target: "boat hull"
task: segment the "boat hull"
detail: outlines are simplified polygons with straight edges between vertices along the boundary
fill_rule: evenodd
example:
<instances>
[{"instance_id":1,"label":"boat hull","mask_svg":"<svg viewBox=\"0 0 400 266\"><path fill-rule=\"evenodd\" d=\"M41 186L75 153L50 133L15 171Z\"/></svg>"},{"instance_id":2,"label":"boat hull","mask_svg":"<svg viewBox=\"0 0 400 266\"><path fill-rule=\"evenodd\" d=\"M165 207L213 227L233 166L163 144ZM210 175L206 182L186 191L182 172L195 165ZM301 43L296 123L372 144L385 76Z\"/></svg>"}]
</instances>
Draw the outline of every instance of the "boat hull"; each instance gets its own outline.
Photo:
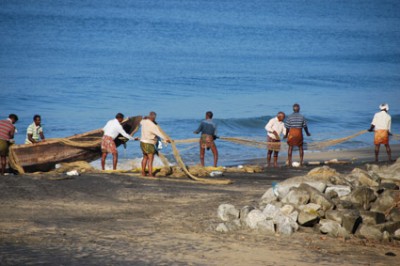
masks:
<instances>
[{"instance_id":1,"label":"boat hull","mask_svg":"<svg viewBox=\"0 0 400 266\"><path fill-rule=\"evenodd\" d=\"M74 142L75 143L87 143L91 141L97 141L97 144L91 147L80 147L66 144L59 139L47 139L46 141L35 144L14 145L11 147L15 161L24 169L25 172L49 171L55 168L56 164L65 162L84 161L90 162L99 159L101 156L101 151L100 140L103 134L102 128L88 132L68 137L66 139ZM141 116L127 118L122 124L126 132L133 135L139 126L141 120ZM116 140L117 147L118 146L125 142L119 136Z\"/></svg>"}]
</instances>

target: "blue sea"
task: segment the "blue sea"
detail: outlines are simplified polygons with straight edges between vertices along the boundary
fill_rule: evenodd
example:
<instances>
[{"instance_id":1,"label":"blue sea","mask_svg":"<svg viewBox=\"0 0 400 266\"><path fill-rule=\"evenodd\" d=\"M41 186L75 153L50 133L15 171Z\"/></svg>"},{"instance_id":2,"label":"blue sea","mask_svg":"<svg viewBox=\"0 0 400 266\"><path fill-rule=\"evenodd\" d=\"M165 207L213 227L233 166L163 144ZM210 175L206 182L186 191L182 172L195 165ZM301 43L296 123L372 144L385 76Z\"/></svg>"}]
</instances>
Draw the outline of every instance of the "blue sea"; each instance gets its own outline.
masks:
<instances>
[{"instance_id":1,"label":"blue sea","mask_svg":"<svg viewBox=\"0 0 400 266\"><path fill-rule=\"evenodd\" d=\"M299 103L308 122L312 136L306 140L311 142L343 137L368 128L378 105L386 101L390 105L393 133L400 133L400 0L295 0L289 1L245 0L101 0L62 1L54 0L1 0L0 8L0 116L6 118L10 112L19 115L17 143L23 143L26 129L35 113L41 114L46 138L63 137L102 127L120 111L128 116L144 115L151 111L157 111L159 124L175 139L194 138L193 133L207 110L213 110L221 136L237 136L265 140L264 126L279 110L290 114L293 103ZM265 156L266 151L218 141L220 164L225 165ZM371 146L372 134L366 134L330 149L348 149ZM198 162L198 146L181 146L184 159L190 164ZM140 157L139 144L130 142L126 151L120 150L125 159ZM170 155L171 149L166 147L165 152ZM208 153L208 164L212 156Z\"/></svg>"}]
</instances>

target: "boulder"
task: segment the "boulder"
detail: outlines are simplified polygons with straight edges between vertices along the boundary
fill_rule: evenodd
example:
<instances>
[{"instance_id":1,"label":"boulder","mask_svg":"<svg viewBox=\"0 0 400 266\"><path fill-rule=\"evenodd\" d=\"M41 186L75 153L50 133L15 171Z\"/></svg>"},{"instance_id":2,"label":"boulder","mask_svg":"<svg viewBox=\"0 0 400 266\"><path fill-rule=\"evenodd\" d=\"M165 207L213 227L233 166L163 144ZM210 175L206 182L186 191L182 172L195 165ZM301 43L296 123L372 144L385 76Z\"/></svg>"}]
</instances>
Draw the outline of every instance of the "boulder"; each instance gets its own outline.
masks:
<instances>
[{"instance_id":1,"label":"boulder","mask_svg":"<svg viewBox=\"0 0 400 266\"><path fill-rule=\"evenodd\" d=\"M325 218L336 222L340 224L341 225L343 221L341 213L337 210L328 210L325 214Z\"/></svg>"},{"instance_id":2,"label":"boulder","mask_svg":"<svg viewBox=\"0 0 400 266\"><path fill-rule=\"evenodd\" d=\"M372 171L380 177L382 181L385 180L400 181L400 161L398 158L395 163L389 166L385 166L377 167L378 166L371 167L369 167L374 169L370 171Z\"/></svg>"},{"instance_id":3,"label":"boulder","mask_svg":"<svg viewBox=\"0 0 400 266\"><path fill-rule=\"evenodd\" d=\"M289 215L293 212L295 208L291 205L284 205L284 206L280 208L280 212L284 215L288 216Z\"/></svg>"},{"instance_id":4,"label":"boulder","mask_svg":"<svg viewBox=\"0 0 400 266\"><path fill-rule=\"evenodd\" d=\"M373 226L369 225L364 225L364 224L360 226L356 233L357 236L360 236L369 239L377 240L381 240L382 238L382 232L378 229Z\"/></svg>"},{"instance_id":5,"label":"boulder","mask_svg":"<svg viewBox=\"0 0 400 266\"><path fill-rule=\"evenodd\" d=\"M339 198L338 193L336 191L332 190L327 190L329 191L325 191L325 195L328 196L326 197L332 200L340 199Z\"/></svg>"},{"instance_id":6,"label":"boulder","mask_svg":"<svg viewBox=\"0 0 400 266\"><path fill-rule=\"evenodd\" d=\"M400 222L386 222L384 223L378 224L374 226L374 227L378 229L382 232L387 231L392 234L397 230L400 229Z\"/></svg>"},{"instance_id":7,"label":"boulder","mask_svg":"<svg viewBox=\"0 0 400 266\"><path fill-rule=\"evenodd\" d=\"M388 218L389 221L400 221L400 207L395 207L397 208L393 208L389 213Z\"/></svg>"},{"instance_id":8,"label":"boulder","mask_svg":"<svg viewBox=\"0 0 400 266\"><path fill-rule=\"evenodd\" d=\"M289 191L289 192L282 200L283 203L287 203L297 205L303 205L308 203L310 198L310 197L309 193L305 190L300 188L294 187Z\"/></svg>"},{"instance_id":9,"label":"boulder","mask_svg":"<svg viewBox=\"0 0 400 266\"><path fill-rule=\"evenodd\" d=\"M360 208L362 208L365 210L369 210L373 201L376 200L376 197L373 190L367 187L363 186L354 189L350 195L350 201L355 205Z\"/></svg>"},{"instance_id":10,"label":"boulder","mask_svg":"<svg viewBox=\"0 0 400 266\"><path fill-rule=\"evenodd\" d=\"M275 226L273 221L271 220L265 220L258 222L257 226L258 230L268 234L274 234L275 232Z\"/></svg>"},{"instance_id":11,"label":"boulder","mask_svg":"<svg viewBox=\"0 0 400 266\"><path fill-rule=\"evenodd\" d=\"M289 214L291 215L286 215L281 212L279 212L275 215L273 221L275 225L276 223L276 231L281 234L286 235L290 235L294 232L298 230L297 217L298 219L298 213L299 212L295 211L293 212Z\"/></svg>"},{"instance_id":12,"label":"boulder","mask_svg":"<svg viewBox=\"0 0 400 266\"><path fill-rule=\"evenodd\" d=\"M349 233L354 233L358 227L362 220L360 216L360 215L359 211L355 210L348 209L345 209L341 210L330 210L325 213L325 218L336 222L343 226L344 229Z\"/></svg>"},{"instance_id":13,"label":"boulder","mask_svg":"<svg viewBox=\"0 0 400 266\"><path fill-rule=\"evenodd\" d=\"M340 201L334 203L336 203L336 208L339 210L348 209L352 209L354 208L354 204L350 201L344 200L338 200Z\"/></svg>"},{"instance_id":14,"label":"boulder","mask_svg":"<svg viewBox=\"0 0 400 266\"><path fill-rule=\"evenodd\" d=\"M279 199L278 198L276 194L274 192L272 187L265 192L261 198L260 203L260 204L265 205L275 201Z\"/></svg>"},{"instance_id":15,"label":"boulder","mask_svg":"<svg viewBox=\"0 0 400 266\"><path fill-rule=\"evenodd\" d=\"M335 237L339 236L339 234L341 226L339 223L334 221L325 219L321 219L319 222L320 226L319 228L320 232L324 234L329 234L327 235Z\"/></svg>"},{"instance_id":16,"label":"boulder","mask_svg":"<svg viewBox=\"0 0 400 266\"><path fill-rule=\"evenodd\" d=\"M326 182L318 181L307 181L303 182L303 183L307 184L312 187L313 187L319 191L319 192L323 193L325 190L327 186Z\"/></svg>"},{"instance_id":17,"label":"boulder","mask_svg":"<svg viewBox=\"0 0 400 266\"><path fill-rule=\"evenodd\" d=\"M231 231L238 230L241 226L241 224L240 219L235 219L235 220L227 222L225 224L229 231Z\"/></svg>"},{"instance_id":18,"label":"boulder","mask_svg":"<svg viewBox=\"0 0 400 266\"><path fill-rule=\"evenodd\" d=\"M321 208L321 206L317 204L313 203L308 203L307 205L303 205L299 206L299 208L300 210L308 213L316 214L320 213L318 212Z\"/></svg>"},{"instance_id":19,"label":"boulder","mask_svg":"<svg viewBox=\"0 0 400 266\"><path fill-rule=\"evenodd\" d=\"M362 219L362 224L369 225L374 225L382 223L384 223L386 219L384 214L379 212L365 211L360 211L360 215Z\"/></svg>"},{"instance_id":20,"label":"boulder","mask_svg":"<svg viewBox=\"0 0 400 266\"><path fill-rule=\"evenodd\" d=\"M320 218L317 213L309 213L304 211L300 211L297 222L298 220L299 225L306 226L311 226L311 227L318 223L318 222Z\"/></svg>"},{"instance_id":21,"label":"boulder","mask_svg":"<svg viewBox=\"0 0 400 266\"><path fill-rule=\"evenodd\" d=\"M267 218L265 214L264 214L260 210L256 209L249 212L245 220L245 224L250 228L252 229L256 229L259 222L266 220Z\"/></svg>"},{"instance_id":22,"label":"boulder","mask_svg":"<svg viewBox=\"0 0 400 266\"><path fill-rule=\"evenodd\" d=\"M379 187L380 189L387 190L399 190L399 186L395 183L391 182L382 182Z\"/></svg>"},{"instance_id":23,"label":"boulder","mask_svg":"<svg viewBox=\"0 0 400 266\"><path fill-rule=\"evenodd\" d=\"M359 183L362 185L370 187L378 186L379 185L378 181L380 180L374 180L374 178L369 175L368 172L363 170L359 168L355 168L351 173L351 175L357 178Z\"/></svg>"},{"instance_id":24,"label":"boulder","mask_svg":"<svg viewBox=\"0 0 400 266\"><path fill-rule=\"evenodd\" d=\"M229 231L227 227L224 223L219 223L216 228L215 230L218 232L225 233Z\"/></svg>"},{"instance_id":25,"label":"boulder","mask_svg":"<svg viewBox=\"0 0 400 266\"><path fill-rule=\"evenodd\" d=\"M255 209L254 207L250 206L245 206L242 208L241 209L239 213L239 217L241 224L245 224L245 220L250 212Z\"/></svg>"},{"instance_id":26,"label":"boulder","mask_svg":"<svg viewBox=\"0 0 400 266\"><path fill-rule=\"evenodd\" d=\"M318 177L328 178L339 175L336 170L327 166L321 166L323 167L318 167L311 170L307 175L307 176L311 177L320 176Z\"/></svg>"},{"instance_id":27,"label":"boulder","mask_svg":"<svg viewBox=\"0 0 400 266\"><path fill-rule=\"evenodd\" d=\"M218 217L223 221L231 221L236 219L239 218L239 212L235 207L234 205L230 204L221 204L218 208Z\"/></svg>"},{"instance_id":28,"label":"boulder","mask_svg":"<svg viewBox=\"0 0 400 266\"><path fill-rule=\"evenodd\" d=\"M325 194L327 194L333 191L337 193L338 197L342 197L347 195L351 193L351 188L350 186L338 185L331 185L333 186L328 186L325 191Z\"/></svg>"},{"instance_id":29,"label":"boulder","mask_svg":"<svg viewBox=\"0 0 400 266\"><path fill-rule=\"evenodd\" d=\"M384 231L382 235L382 242L386 242L387 243L391 241L390 233L386 231Z\"/></svg>"},{"instance_id":30,"label":"boulder","mask_svg":"<svg viewBox=\"0 0 400 266\"><path fill-rule=\"evenodd\" d=\"M399 240L400 240L400 229L397 229L394 233L393 235L394 239Z\"/></svg>"},{"instance_id":31,"label":"boulder","mask_svg":"<svg viewBox=\"0 0 400 266\"><path fill-rule=\"evenodd\" d=\"M354 234L361 223L362 221L360 214L358 210L341 210L340 212L342 216L342 225L345 230L349 233Z\"/></svg>"},{"instance_id":32,"label":"boulder","mask_svg":"<svg viewBox=\"0 0 400 266\"><path fill-rule=\"evenodd\" d=\"M266 217L266 219L273 219L277 214L281 212L279 208L274 205L270 204L269 204L264 208L263 213Z\"/></svg>"},{"instance_id":33,"label":"boulder","mask_svg":"<svg viewBox=\"0 0 400 266\"><path fill-rule=\"evenodd\" d=\"M334 203L323 194L314 188L308 185L303 183L304 184L301 184L299 188L301 188L305 190L309 193L310 197L310 202L313 203L320 205L322 210L324 211L335 208L334 207Z\"/></svg>"},{"instance_id":34,"label":"boulder","mask_svg":"<svg viewBox=\"0 0 400 266\"><path fill-rule=\"evenodd\" d=\"M385 190L378 198L371 207L371 211L375 211L385 213L397 203L400 202L400 190Z\"/></svg>"}]
</instances>

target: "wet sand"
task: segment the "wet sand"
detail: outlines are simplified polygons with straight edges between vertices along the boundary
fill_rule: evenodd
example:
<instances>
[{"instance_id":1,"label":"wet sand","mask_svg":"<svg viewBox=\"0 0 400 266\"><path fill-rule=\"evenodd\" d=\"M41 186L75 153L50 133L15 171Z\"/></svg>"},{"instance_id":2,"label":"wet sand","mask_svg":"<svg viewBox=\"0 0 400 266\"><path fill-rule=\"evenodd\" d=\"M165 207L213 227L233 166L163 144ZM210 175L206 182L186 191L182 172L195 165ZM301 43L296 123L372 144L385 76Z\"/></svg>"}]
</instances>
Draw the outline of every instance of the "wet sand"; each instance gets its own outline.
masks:
<instances>
[{"instance_id":1,"label":"wet sand","mask_svg":"<svg viewBox=\"0 0 400 266\"><path fill-rule=\"evenodd\" d=\"M307 173L312 167L307 166L303 168L291 168L267 169L261 174L228 174L224 177L234 181L233 185L203 185L195 182L162 178L154 179L118 174L87 174L70 178L62 175L47 174L0 177L0 265L209 265L306 265L318 263L320 265L397 265L400 254L400 246L398 241L384 244L355 238L346 240L333 238L319 234L310 233L303 229L290 237L263 234L256 231L242 230L225 234L215 232L214 228L219 222L216 213L218 206L223 203L231 203L239 207L247 205L257 204L256 200L270 187L272 182ZM342 173L350 172L355 166L364 167L364 160L353 164L337 165L332 166ZM319 152L319 160L332 159L332 154L322 156ZM399 157L399 151L397 146L393 153L395 158ZM396 256L386 256L386 252L393 252ZM365 161L372 161L371 154Z\"/></svg>"}]
</instances>

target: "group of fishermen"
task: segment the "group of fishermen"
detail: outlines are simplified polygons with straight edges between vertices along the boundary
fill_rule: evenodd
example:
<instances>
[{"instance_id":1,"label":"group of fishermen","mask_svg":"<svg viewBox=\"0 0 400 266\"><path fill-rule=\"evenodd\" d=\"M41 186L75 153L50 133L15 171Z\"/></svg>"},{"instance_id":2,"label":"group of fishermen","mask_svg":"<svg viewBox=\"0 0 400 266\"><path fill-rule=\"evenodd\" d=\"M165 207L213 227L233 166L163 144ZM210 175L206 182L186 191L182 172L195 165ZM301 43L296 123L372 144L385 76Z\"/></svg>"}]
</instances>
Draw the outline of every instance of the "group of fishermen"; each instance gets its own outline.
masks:
<instances>
[{"instance_id":1,"label":"group of fishermen","mask_svg":"<svg viewBox=\"0 0 400 266\"><path fill-rule=\"evenodd\" d=\"M107 122L103 129L104 134L102 138L101 145L102 155L101 160L101 164L103 171L105 168L105 163L108 153L113 154L113 169L116 170L118 161L118 151L115 142L115 140L120 134L129 140L140 141L140 145L143 155L142 164L142 175L154 177L153 168L154 156L158 154L158 151L161 140L170 143L171 141L159 128L156 121L157 113L151 112L140 121L141 129L141 138L130 136L123 128L121 124L124 118L124 114L118 113L114 119ZM287 139L288 147L288 165L292 167L292 153L294 147L298 147L300 158L300 165L303 165L304 154L303 143L303 129L308 137L312 135L309 132L306 119L300 113L300 104L293 104L293 113L286 117L285 112L280 112L266 124L265 129L267 132L267 146L268 148L267 159L268 166L271 166L271 160L273 155L273 166L278 168L278 156L282 138ZM375 132L374 140L375 148L375 161L378 161L379 152L381 144L385 145L389 161L392 161L389 140L391 133L391 117L388 113L389 109L389 104L381 104L379 112L375 114L370 127L367 131ZM214 167L216 167L218 162L218 151L215 141L218 137L216 124L213 119L213 113L209 111L205 113L205 118L194 132L196 134L201 133L200 142L200 162L203 167L205 164L205 151L211 149L214 159ZM14 136L16 129L14 125L18 120L18 116L14 114L10 114L8 119L0 120L0 145L1 173L3 176L6 166L6 157L8 156L9 148L14 142ZM25 143L28 144L34 144L45 140L40 115L33 116L33 123L28 126Z\"/></svg>"}]
</instances>

